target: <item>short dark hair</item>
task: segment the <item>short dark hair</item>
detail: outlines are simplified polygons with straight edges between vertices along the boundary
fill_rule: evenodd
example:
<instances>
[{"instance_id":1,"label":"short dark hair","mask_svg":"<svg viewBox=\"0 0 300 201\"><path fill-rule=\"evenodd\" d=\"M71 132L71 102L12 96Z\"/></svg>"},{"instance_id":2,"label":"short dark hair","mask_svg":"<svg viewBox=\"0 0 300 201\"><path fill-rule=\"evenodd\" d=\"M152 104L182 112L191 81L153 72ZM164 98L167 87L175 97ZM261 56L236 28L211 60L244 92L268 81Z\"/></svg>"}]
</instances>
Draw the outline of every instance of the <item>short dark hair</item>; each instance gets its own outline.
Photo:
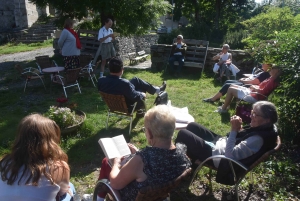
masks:
<instances>
[{"instance_id":1,"label":"short dark hair","mask_svg":"<svg viewBox=\"0 0 300 201\"><path fill-rule=\"evenodd\" d=\"M118 73L122 71L123 67L123 63L121 59L116 57L112 58L109 62L109 69L111 73Z\"/></svg>"},{"instance_id":2,"label":"short dark hair","mask_svg":"<svg viewBox=\"0 0 300 201\"><path fill-rule=\"evenodd\" d=\"M109 21L113 21L109 18L108 17L105 21L105 23L108 23Z\"/></svg>"}]
</instances>

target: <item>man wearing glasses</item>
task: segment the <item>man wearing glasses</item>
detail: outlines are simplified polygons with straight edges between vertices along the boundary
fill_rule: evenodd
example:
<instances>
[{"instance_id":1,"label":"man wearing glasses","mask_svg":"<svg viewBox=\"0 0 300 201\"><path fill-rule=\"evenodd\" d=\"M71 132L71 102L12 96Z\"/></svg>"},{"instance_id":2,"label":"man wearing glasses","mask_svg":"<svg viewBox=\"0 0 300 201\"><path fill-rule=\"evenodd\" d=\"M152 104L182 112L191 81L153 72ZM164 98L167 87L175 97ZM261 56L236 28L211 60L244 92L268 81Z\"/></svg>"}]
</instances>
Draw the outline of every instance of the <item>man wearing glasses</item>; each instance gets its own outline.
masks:
<instances>
[{"instance_id":1,"label":"man wearing glasses","mask_svg":"<svg viewBox=\"0 0 300 201\"><path fill-rule=\"evenodd\" d=\"M187 47L185 43L182 42L183 38L183 36L182 35L178 35L177 38L177 43L174 43L172 47L170 56L169 61L170 70L171 74L174 74L174 72L176 77L178 77L180 75L182 67L184 63L184 58ZM174 64L175 61L178 61L179 64L177 69L175 73Z\"/></svg>"}]
</instances>

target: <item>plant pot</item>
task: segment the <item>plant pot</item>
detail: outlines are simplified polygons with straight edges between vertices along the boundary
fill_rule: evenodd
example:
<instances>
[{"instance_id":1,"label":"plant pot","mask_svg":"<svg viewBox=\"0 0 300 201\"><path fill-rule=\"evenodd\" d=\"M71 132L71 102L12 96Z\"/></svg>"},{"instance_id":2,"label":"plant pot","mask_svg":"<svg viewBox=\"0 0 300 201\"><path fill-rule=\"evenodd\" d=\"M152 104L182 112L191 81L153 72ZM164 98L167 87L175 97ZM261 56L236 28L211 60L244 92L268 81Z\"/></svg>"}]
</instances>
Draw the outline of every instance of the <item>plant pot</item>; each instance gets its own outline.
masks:
<instances>
[{"instance_id":1,"label":"plant pot","mask_svg":"<svg viewBox=\"0 0 300 201\"><path fill-rule=\"evenodd\" d=\"M78 124L67 127L63 129L61 129L61 133L62 137L64 135L68 135L76 133L76 132L84 122L86 118L86 114L83 111L74 109L76 115L81 117L81 120Z\"/></svg>"}]
</instances>

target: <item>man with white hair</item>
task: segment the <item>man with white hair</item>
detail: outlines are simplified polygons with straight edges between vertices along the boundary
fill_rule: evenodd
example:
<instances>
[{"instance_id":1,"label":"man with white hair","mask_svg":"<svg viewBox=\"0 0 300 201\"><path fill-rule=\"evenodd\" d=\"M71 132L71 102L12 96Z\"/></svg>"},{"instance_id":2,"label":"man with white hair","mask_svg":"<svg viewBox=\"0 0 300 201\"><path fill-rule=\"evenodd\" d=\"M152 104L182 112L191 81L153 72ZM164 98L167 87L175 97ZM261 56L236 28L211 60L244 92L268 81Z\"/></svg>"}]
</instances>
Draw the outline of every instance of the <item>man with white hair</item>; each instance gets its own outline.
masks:
<instances>
[{"instance_id":1,"label":"man with white hair","mask_svg":"<svg viewBox=\"0 0 300 201\"><path fill-rule=\"evenodd\" d=\"M176 76L178 77L180 75L182 67L184 63L184 58L187 47L185 43L182 42L183 38L183 36L182 35L178 35L177 38L177 43L174 43L172 47L170 56L169 61L170 71L172 75L174 72L175 72L175 77ZM176 73L174 69L174 62L177 61L178 61L179 64L177 69L176 71Z\"/></svg>"}]
</instances>

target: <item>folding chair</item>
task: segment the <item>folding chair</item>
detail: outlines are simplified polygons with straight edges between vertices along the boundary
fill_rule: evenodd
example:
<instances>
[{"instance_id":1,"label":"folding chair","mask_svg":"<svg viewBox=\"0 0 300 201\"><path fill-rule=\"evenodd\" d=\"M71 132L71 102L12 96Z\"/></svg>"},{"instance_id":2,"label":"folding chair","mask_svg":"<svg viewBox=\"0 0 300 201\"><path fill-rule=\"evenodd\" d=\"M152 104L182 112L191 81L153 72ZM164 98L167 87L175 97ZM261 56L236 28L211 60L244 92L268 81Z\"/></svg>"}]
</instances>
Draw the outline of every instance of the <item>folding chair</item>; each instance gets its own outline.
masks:
<instances>
[{"instance_id":1,"label":"folding chair","mask_svg":"<svg viewBox=\"0 0 300 201\"><path fill-rule=\"evenodd\" d=\"M81 92L80 87L78 81L79 73L81 69L79 68L75 68L77 69L68 69L65 73L65 77L64 77L60 75L54 75L52 79L52 82L62 85L64 92L66 98L67 98L67 94L65 89L70 87L77 86L80 94Z\"/></svg>"},{"instance_id":2,"label":"folding chair","mask_svg":"<svg viewBox=\"0 0 300 201\"><path fill-rule=\"evenodd\" d=\"M135 102L131 112L129 110L126 103L125 98L123 95L118 95L108 94L100 91L100 94L102 98L106 104L108 108L107 118L106 123L106 130L108 127L108 123L109 117L114 115L122 118L126 118L130 120L129 134L131 133L133 116L137 102Z\"/></svg>"},{"instance_id":3,"label":"folding chair","mask_svg":"<svg viewBox=\"0 0 300 201\"><path fill-rule=\"evenodd\" d=\"M43 79L44 77L43 75L39 75L40 71L37 69L32 67L26 68L23 69L18 63L17 65L16 63L15 68L19 73L25 80L24 92L25 92L27 85L28 82L32 80L39 79L41 80L43 85L46 91L46 87L45 87Z\"/></svg>"},{"instance_id":4,"label":"folding chair","mask_svg":"<svg viewBox=\"0 0 300 201\"><path fill-rule=\"evenodd\" d=\"M162 201L166 200L170 196L170 192L179 185L182 180L188 177L191 173L191 169L187 169L178 177L171 181L162 184L147 186L140 189L137 196L134 200L137 201ZM118 191L114 189L110 186L110 182L106 179L104 179L98 181L94 190L93 197L93 201L97 201L97 194L102 191L107 192L110 197L112 200L117 201L121 201L122 199Z\"/></svg>"},{"instance_id":5,"label":"folding chair","mask_svg":"<svg viewBox=\"0 0 300 201\"><path fill-rule=\"evenodd\" d=\"M233 182L235 186L235 191L237 200L239 200L238 191L238 186L240 183L245 177L247 173L250 173L250 185L253 185L253 177L252 170L256 167L262 162L269 158L269 156L273 154L278 151L281 146L281 140L279 136L277 136L277 140L276 144L277 144L274 148L266 152L252 164L248 167L243 164L240 162L231 158L226 157L223 155L218 155L212 156L203 161L197 168L194 172L193 177L190 183L190 187L203 166L207 166L210 170L210 174L209 172L210 175L212 170L216 170L218 175L219 171L223 171L223 169L221 168L217 168L213 166L210 166L206 164L207 161L219 158L220 159L224 160L229 163L230 169L233 176ZM212 192L211 176L210 176L209 175L210 181L209 179L210 192ZM243 170L238 172L237 172L237 168L239 168ZM229 184L224 184L227 185L231 185Z\"/></svg>"},{"instance_id":6,"label":"folding chair","mask_svg":"<svg viewBox=\"0 0 300 201\"><path fill-rule=\"evenodd\" d=\"M96 83L97 83L97 79L95 75L95 65L92 64L93 60L91 55L80 55L80 65L81 69L80 73L80 77L88 77L92 82L94 86L95 88L96 86L94 82L94 78Z\"/></svg>"}]
</instances>

